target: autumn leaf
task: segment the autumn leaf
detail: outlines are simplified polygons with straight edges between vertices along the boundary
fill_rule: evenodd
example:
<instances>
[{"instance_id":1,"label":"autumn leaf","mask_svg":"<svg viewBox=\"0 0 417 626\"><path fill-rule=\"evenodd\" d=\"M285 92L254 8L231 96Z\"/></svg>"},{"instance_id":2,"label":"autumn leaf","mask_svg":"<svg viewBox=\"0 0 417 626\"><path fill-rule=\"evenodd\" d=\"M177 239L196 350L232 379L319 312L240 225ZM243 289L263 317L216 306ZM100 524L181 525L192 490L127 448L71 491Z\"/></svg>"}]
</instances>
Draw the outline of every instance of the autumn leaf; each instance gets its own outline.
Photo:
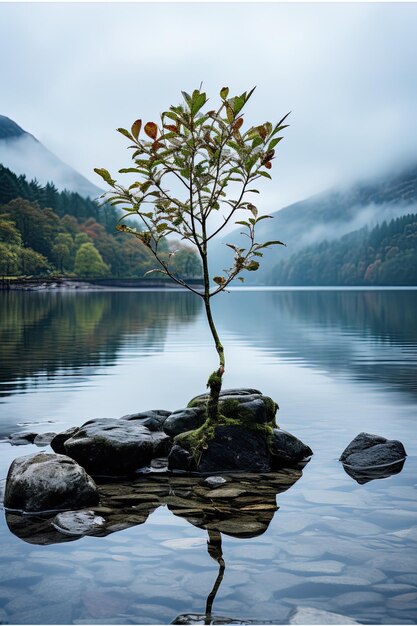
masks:
<instances>
[{"instance_id":1,"label":"autumn leaf","mask_svg":"<svg viewBox=\"0 0 417 626\"><path fill-rule=\"evenodd\" d=\"M153 122L147 122L144 128L145 133L151 138L155 140L157 136L158 132L158 130L157 125Z\"/></svg>"},{"instance_id":2,"label":"autumn leaf","mask_svg":"<svg viewBox=\"0 0 417 626\"><path fill-rule=\"evenodd\" d=\"M134 122L131 128L132 135L133 135L135 139L139 139L138 138L142 125L142 120L139 119Z\"/></svg>"}]
</instances>

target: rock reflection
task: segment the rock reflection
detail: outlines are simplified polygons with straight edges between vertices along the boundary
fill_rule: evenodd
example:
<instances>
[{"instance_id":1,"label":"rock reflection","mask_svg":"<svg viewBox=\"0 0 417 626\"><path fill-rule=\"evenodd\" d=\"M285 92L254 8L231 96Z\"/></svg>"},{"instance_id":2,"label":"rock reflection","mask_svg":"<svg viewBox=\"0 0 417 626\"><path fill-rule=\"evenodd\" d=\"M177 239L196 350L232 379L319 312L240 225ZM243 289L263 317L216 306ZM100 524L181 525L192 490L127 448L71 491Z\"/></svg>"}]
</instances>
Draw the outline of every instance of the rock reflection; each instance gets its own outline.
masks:
<instances>
[{"instance_id":1,"label":"rock reflection","mask_svg":"<svg viewBox=\"0 0 417 626\"><path fill-rule=\"evenodd\" d=\"M208 531L207 551L210 556L218 563L219 569L212 588L207 590L205 613L185 613L177 616L172 623L179 624L252 623L247 621L213 615L213 605L223 579L226 566L222 548L222 534L243 539L259 536L265 532L278 509L276 495L290 488L303 475L300 469L285 469L278 472L258 475L239 473L225 476L225 482L214 486L200 477L186 476L174 476L161 472L146 474L128 482L99 483L100 505L91 508L91 512L85 515L85 520L101 518L105 521L102 526L94 525L80 529L80 512L74 512L74 523L71 527L71 513L65 514L65 525L60 527L61 514L52 514L48 516L32 516L6 512L6 520L11 532L29 544L46 545L77 540L86 535L101 537L134 526L144 524L151 513L161 506L167 506L170 511L194 526Z\"/></svg>"},{"instance_id":2,"label":"rock reflection","mask_svg":"<svg viewBox=\"0 0 417 626\"><path fill-rule=\"evenodd\" d=\"M345 472L359 484L362 485L376 479L383 479L392 476L401 472L403 468L406 459L403 459L397 462L382 466L364 468L354 467L344 464L343 465Z\"/></svg>"}]
</instances>

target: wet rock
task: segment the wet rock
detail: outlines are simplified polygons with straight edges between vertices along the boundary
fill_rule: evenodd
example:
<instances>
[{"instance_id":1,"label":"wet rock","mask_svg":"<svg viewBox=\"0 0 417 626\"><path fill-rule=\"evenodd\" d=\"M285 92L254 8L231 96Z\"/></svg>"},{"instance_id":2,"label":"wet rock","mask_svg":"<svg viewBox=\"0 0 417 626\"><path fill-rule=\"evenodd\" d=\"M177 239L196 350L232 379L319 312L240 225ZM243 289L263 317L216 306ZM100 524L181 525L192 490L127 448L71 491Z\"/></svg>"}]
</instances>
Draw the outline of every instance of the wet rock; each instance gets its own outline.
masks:
<instances>
[{"instance_id":1,"label":"wet rock","mask_svg":"<svg viewBox=\"0 0 417 626\"><path fill-rule=\"evenodd\" d=\"M227 616L211 615L210 618L210 622L207 621L207 614L191 613L187 614L179 614L170 624L187 625L203 625L208 623L215 624L250 625L250 626L261 623L264 624L274 624L270 621L264 621L260 622L256 620L232 618Z\"/></svg>"},{"instance_id":2,"label":"wet rock","mask_svg":"<svg viewBox=\"0 0 417 626\"><path fill-rule=\"evenodd\" d=\"M305 444L295 436L281 429L274 429L271 445L271 465L273 469L297 465L297 464L310 457L313 453L310 447Z\"/></svg>"},{"instance_id":3,"label":"wet rock","mask_svg":"<svg viewBox=\"0 0 417 626\"><path fill-rule=\"evenodd\" d=\"M64 442L65 453L72 457L93 475L105 475L109 476L124 475L129 475L139 468L149 464L152 458L166 454L171 445L169 437L161 432L152 432L147 428L136 421L132 421L116 419L94 419L81 426L73 436Z\"/></svg>"},{"instance_id":4,"label":"wet rock","mask_svg":"<svg viewBox=\"0 0 417 626\"><path fill-rule=\"evenodd\" d=\"M4 504L6 508L28 512L38 512L51 510L74 509L96 504L99 498L97 488L93 480L80 465L67 456L54 454L38 453L15 459L10 467L7 478Z\"/></svg>"},{"instance_id":5,"label":"wet rock","mask_svg":"<svg viewBox=\"0 0 417 626\"><path fill-rule=\"evenodd\" d=\"M389 440L380 436L362 432L355 437L342 453L339 460L343 462L344 464L356 469L374 467L397 463L406 458L406 452L402 443L396 440Z\"/></svg>"},{"instance_id":6,"label":"wet rock","mask_svg":"<svg viewBox=\"0 0 417 626\"><path fill-rule=\"evenodd\" d=\"M22 432L20 433L13 433L8 437L7 441L12 445L26 445L33 442L38 433L32 432Z\"/></svg>"},{"instance_id":7,"label":"wet rock","mask_svg":"<svg viewBox=\"0 0 417 626\"><path fill-rule=\"evenodd\" d=\"M221 414L228 418L236 419L246 423L259 424L275 423L275 416L278 406L272 399L262 394L259 390L253 389L232 389L220 391L219 408ZM205 408L208 398L208 394L203 394L192 399L189 403L188 407L196 407Z\"/></svg>"},{"instance_id":8,"label":"wet rock","mask_svg":"<svg viewBox=\"0 0 417 626\"><path fill-rule=\"evenodd\" d=\"M304 625L304 624L315 625L342 624L358 624L359 622L344 615L311 607L298 607L290 617L289 624Z\"/></svg>"},{"instance_id":9,"label":"wet rock","mask_svg":"<svg viewBox=\"0 0 417 626\"><path fill-rule=\"evenodd\" d=\"M224 471L233 471L240 470L252 472L258 472L269 471L270 467L270 454L268 448L266 436L263 431L253 430L238 426L217 426L214 438L208 442L207 449L203 450L200 461L198 465L198 470L203 473L208 473L219 470Z\"/></svg>"},{"instance_id":10,"label":"wet rock","mask_svg":"<svg viewBox=\"0 0 417 626\"><path fill-rule=\"evenodd\" d=\"M181 446L174 444L169 454L168 459L168 468L170 471L174 471L191 472L196 470L196 463L194 458L190 452Z\"/></svg>"},{"instance_id":11,"label":"wet rock","mask_svg":"<svg viewBox=\"0 0 417 626\"><path fill-rule=\"evenodd\" d=\"M140 421L141 425L145 426L151 431L162 431L163 425L167 418L171 415L170 411L159 409L154 410L149 410L149 411L126 415L119 419L130 421Z\"/></svg>"},{"instance_id":12,"label":"wet rock","mask_svg":"<svg viewBox=\"0 0 417 626\"><path fill-rule=\"evenodd\" d=\"M227 482L225 478L220 476L210 476L205 479L202 484L205 486L209 487L210 489L214 489L220 486L225 484Z\"/></svg>"},{"instance_id":13,"label":"wet rock","mask_svg":"<svg viewBox=\"0 0 417 626\"><path fill-rule=\"evenodd\" d=\"M60 513L53 519L51 523L54 528L63 534L81 536L79 535L97 534L97 531L105 528L105 521L103 517L95 515L94 511L88 510L82 510L80 511L69 511Z\"/></svg>"},{"instance_id":14,"label":"wet rock","mask_svg":"<svg viewBox=\"0 0 417 626\"><path fill-rule=\"evenodd\" d=\"M42 433L37 435L34 440L33 443L38 446L45 446L49 445L56 435L56 433L54 432L45 432L47 433Z\"/></svg>"},{"instance_id":15,"label":"wet rock","mask_svg":"<svg viewBox=\"0 0 417 626\"><path fill-rule=\"evenodd\" d=\"M72 427L62 432L57 434L53 438L50 443L51 448L58 454L66 454L64 446L65 441L66 441L70 438L78 431L79 427Z\"/></svg>"},{"instance_id":16,"label":"wet rock","mask_svg":"<svg viewBox=\"0 0 417 626\"><path fill-rule=\"evenodd\" d=\"M174 437L179 434L198 428L203 425L206 418L204 408L195 407L197 408L188 408L175 411L164 421L163 428L164 432L171 437Z\"/></svg>"}]
</instances>

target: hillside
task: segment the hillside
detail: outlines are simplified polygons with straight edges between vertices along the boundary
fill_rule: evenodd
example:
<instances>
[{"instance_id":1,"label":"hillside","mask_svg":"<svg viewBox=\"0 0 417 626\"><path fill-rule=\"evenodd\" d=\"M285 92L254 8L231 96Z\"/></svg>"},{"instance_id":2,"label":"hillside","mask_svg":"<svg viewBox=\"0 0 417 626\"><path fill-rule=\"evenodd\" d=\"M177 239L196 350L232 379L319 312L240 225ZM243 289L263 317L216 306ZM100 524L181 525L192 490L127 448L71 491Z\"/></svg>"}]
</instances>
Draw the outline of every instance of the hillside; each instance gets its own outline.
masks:
<instances>
[{"instance_id":1,"label":"hillside","mask_svg":"<svg viewBox=\"0 0 417 626\"><path fill-rule=\"evenodd\" d=\"M375 225L409 213L417 212L417 163L398 172L358 183L346 188L337 188L326 191L272 213L273 219L261 221L257 229L257 240L261 241L278 239L286 243L286 248L281 247L266 253L259 271L247 276L247 282L265 284L272 268L280 261L287 261L291 255L303 248L320 242L336 240L348 233L356 231L366 226L372 229ZM216 272L230 264L230 255L225 245L216 245ZM237 243L239 231L232 231L223 241Z\"/></svg>"},{"instance_id":2,"label":"hillside","mask_svg":"<svg viewBox=\"0 0 417 626\"><path fill-rule=\"evenodd\" d=\"M268 285L340 285L379 286L417 285L417 214L409 214L378 225L371 229L367 227L348 234L335 241L326 241L302 249L291 256L288 260L279 262L270 272L267 278Z\"/></svg>"},{"instance_id":3,"label":"hillside","mask_svg":"<svg viewBox=\"0 0 417 626\"><path fill-rule=\"evenodd\" d=\"M0 164L9 168L18 175L24 174L30 179L36 179L42 186L52 181L58 190L66 190L77 193L84 197L96 198L102 194L102 190L72 168L63 162L32 135L24 130L10 118L0 115Z\"/></svg>"},{"instance_id":4,"label":"hillside","mask_svg":"<svg viewBox=\"0 0 417 626\"><path fill-rule=\"evenodd\" d=\"M0 166L0 276L36 275L41 276L56 274L67 276L89 277L142 278L147 270L155 268L155 262L150 251L142 242L115 229L119 215L115 209L109 205L100 206L90 199L67 191L58 191L52 183L43 187L35 181L28 182L25 176L17 176L7 168ZM193 251L183 245L175 257L174 269L183 276L193 277L200 274L200 265ZM168 242L165 242L165 251L169 252Z\"/></svg>"}]
</instances>

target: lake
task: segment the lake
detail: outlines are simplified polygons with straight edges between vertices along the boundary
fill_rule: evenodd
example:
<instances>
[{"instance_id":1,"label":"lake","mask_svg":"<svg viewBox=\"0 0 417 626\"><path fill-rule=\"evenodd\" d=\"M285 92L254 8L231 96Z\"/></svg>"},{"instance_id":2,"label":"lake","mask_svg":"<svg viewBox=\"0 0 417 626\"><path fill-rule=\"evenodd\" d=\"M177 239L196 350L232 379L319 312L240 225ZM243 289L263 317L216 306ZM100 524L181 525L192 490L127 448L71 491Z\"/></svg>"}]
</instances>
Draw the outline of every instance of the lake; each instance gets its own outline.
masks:
<instances>
[{"instance_id":1,"label":"lake","mask_svg":"<svg viewBox=\"0 0 417 626\"><path fill-rule=\"evenodd\" d=\"M214 299L214 313L226 352L224 388L255 387L279 403L277 422L313 448L314 456L300 473L287 473L285 481L245 483L249 493L265 494L265 509L271 511L262 533L222 534L223 576L218 577L219 563L207 550L207 531L169 509L169 496L181 494L192 499L194 487L159 474L152 483L145 475L139 489L157 495L133 522L108 535L40 545L35 536L25 534L23 520L0 514L0 624L152 624L187 623L186 615L202 616L217 578L218 587L211 611L219 619L288 624L297 611L312 620L319 610L340 614L340 621L326 623L416 624L417 611L417 290L305 289L237 289ZM34 445L12 446L3 439L15 431L58 432L96 417L116 417L150 409L178 409L204 390L207 377L218 363L200 301L192 293L173 291L0 292L0 478L3 484L12 459L44 449ZM337 459L346 446L361 430L404 442L408 455L402 471L389 477L360 484L347 474Z\"/></svg>"}]
</instances>

